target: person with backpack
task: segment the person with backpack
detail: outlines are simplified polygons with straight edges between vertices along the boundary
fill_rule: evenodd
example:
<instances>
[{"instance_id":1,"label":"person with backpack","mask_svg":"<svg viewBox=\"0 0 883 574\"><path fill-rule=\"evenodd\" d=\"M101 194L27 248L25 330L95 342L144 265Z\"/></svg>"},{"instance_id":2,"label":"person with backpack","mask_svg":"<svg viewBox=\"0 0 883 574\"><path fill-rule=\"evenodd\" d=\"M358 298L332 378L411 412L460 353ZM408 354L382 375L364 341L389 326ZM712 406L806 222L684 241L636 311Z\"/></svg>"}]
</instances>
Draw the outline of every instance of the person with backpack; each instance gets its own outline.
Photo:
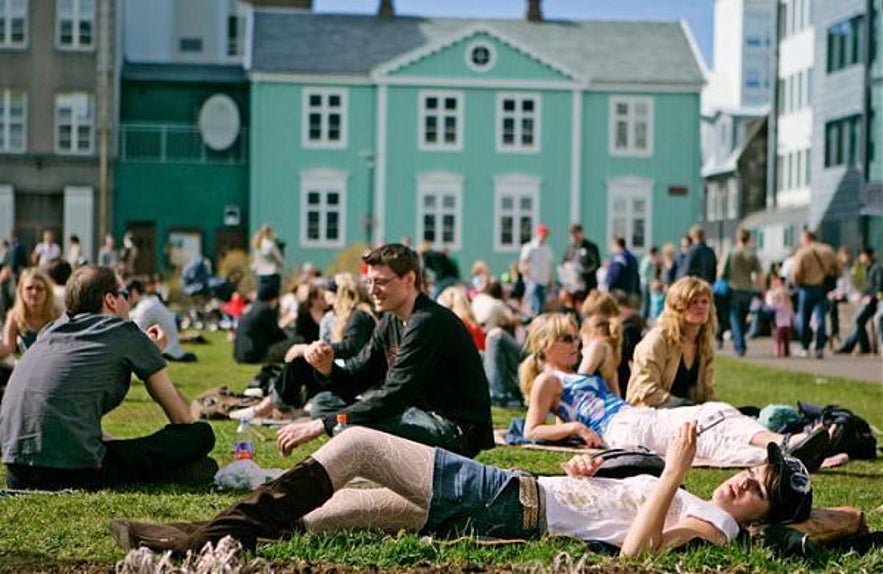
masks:
<instances>
[{"instance_id":1,"label":"person with backpack","mask_svg":"<svg viewBox=\"0 0 883 574\"><path fill-rule=\"evenodd\" d=\"M840 264L833 249L828 245L818 240L814 232L806 228L801 232L800 247L795 254L791 266L791 279L798 289L798 304L797 315L802 357L810 357L810 344L813 338L813 331L810 320L812 315L816 322L814 358L823 359L826 340L826 319L828 303L827 293L835 288L837 278L841 272Z\"/></svg>"}]
</instances>

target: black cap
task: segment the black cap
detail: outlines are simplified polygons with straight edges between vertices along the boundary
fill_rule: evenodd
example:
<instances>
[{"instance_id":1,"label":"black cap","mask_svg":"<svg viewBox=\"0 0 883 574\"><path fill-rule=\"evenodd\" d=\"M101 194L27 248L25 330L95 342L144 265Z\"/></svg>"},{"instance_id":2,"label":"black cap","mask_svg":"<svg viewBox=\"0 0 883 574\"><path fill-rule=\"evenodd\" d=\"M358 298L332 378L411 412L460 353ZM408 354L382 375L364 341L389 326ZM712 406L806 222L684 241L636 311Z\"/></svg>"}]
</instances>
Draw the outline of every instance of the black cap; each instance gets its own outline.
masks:
<instances>
[{"instance_id":1,"label":"black cap","mask_svg":"<svg viewBox=\"0 0 883 574\"><path fill-rule=\"evenodd\" d=\"M775 469L777 477L770 487L770 497L771 507L768 519L770 523L779 523L800 522L805 520L809 517L812 505L812 490L809 473L803 463L798 459L784 454L778 444L771 442L767 445L768 461Z\"/></svg>"}]
</instances>

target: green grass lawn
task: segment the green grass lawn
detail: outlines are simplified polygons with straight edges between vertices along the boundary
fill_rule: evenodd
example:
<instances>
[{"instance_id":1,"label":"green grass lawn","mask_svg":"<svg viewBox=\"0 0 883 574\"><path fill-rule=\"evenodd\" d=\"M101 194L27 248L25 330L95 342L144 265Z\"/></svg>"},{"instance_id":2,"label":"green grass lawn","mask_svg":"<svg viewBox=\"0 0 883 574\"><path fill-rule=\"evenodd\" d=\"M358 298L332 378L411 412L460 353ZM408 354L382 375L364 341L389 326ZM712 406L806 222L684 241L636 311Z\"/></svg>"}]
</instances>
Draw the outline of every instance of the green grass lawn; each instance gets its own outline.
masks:
<instances>
[{"instance_id":1,"label":"green grass lawn","mask_svg":"<svg viewBox=\"0 0 883 574\"><path fill-rule=\"evenodd\" d=\"M207 518L236 498L236 493L221 492L209 487L199 489L166 486L137 488L86 494L32 495L0 498L0 572L106 570L125 555L111 540L105 525L109 519L123 517L156 521ZM381 569L398 567L450 570L550 564L561 551L567 551L575 562L583 559L599 571L614 571L610 558L587 553L579 542L559 538L506 546L483 546L467 539L451 543L404 534L392 537L372 532L345 532L332 535L304 535L258 549L257 556L295 567L306 562ZM720 358L716 373L719 398L736 405L794 404L798 398L818 404L837 403L858 412L879 428L883 428L883 386L840 379L817 381L815 376L785 372ZM812 569L875 572L883 571L883 550L864 557L834 554L824 566L775 559L761 548L733 546L725 548L699 548L652 558L617 563L621 570L723 570L792 572ZM821 471L814 478L818 506L854 505L865 511L872 529L883 529L883 514L873 510L883 504L883 462L856 461L840 469ZM173 364L170 368L173 379L189 398L208 388L225 383L240 389L258 371L257 367L235 365L225 336L210 334L210 345L192 347L201 360L194 364ZM151 432L166 422L160 409L151 401L141 385L136 383L123 405L106 419L105 430L118 437L133 437ZM480 455L479 461L505 467L519 467L539 473L556 473L558 463L568 458L565 454L498 448ZM687 477L687 489L704 497L731 471L696 469ZM212 423L218 438L214 455L222 466L231 461L235 424L221 421ZM288 467L292 461L276 454L273 433L265 431L267 440L257 443L257 462L265 467ZM494 418L500 428L520 411L495 409ZM295 461L322 444L318 441L294 452Z\"/></svg>"}]
</instances>

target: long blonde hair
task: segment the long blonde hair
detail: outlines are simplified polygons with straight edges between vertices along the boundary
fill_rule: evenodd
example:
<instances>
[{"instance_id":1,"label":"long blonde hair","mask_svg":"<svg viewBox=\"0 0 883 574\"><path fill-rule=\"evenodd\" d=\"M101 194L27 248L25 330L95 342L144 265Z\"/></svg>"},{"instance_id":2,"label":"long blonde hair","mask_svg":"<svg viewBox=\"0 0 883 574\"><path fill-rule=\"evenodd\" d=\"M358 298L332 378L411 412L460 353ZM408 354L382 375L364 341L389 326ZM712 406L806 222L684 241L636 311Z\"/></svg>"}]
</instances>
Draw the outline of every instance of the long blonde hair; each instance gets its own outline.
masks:
<instances>
[{"instance_id":1,"label":"long blonde hair","mask_svg":"<svg viewBox=\"0 0 883 574\"><path fill-rule=\"evenodd\" d=\"M622 344L622 331L620 322L617 317L610 317L600 314L596 314L588 317L583 321L580 333L591 336L593 331L596 333L610 346L615 364L618 366L621 360Z\"/></svg>"},{"instance_id":2,"label":"long blonde hair","mask_svg":"<svg viewBox=\"0 0 883 574\"><path fill-rule=\"evenodd\" d=\"M464 288L459 286L451 286L442 291L437 300L438 303L454 312L461 320L472 325L479 325L471 308L471 304Z\"/></svg>"},{"instance_id":3,"label":"long blonde hair","mask_svg":"<svg viewBox=\"0 0 883 574\"><path fill-rule=\"evenodd\" d=\"M545 360L544 353L546 349L557 341L562 335L577 331L577 326L571 315L560 313L545 313L536 317L530 324L526 344L526 348L529 354L521 363L518 369L519 385L525 400L529 400L530 393L533 383L542 370Z\"/></svg>"},{"instance_id":4,"label":"long blonde hair","mask_svg":"<svg viewBox=\"0 0 883 574\"><path fill-rule=\"evenodd\" d=\"M581 308L581 312L584 317L588 317L598 315L609 317L618 317L620 313L620 307L615 297L608 292L603 292L595 290L588 295Z\"/></svg>"},{"instance_id":5,"label":"long blonde hair","mask_svg":"<svg viewBox=\"0 0 883 574\"><path fill-rule=\"evenodd\" d=\"M334 276L334 281L337 286L333 308L335 319L334 326L332 330L332 342L341 342L350 317L355 310L362 310L374 318L368 295L364 287L352 273L340 273Z\"/></svg>"},{"instance_id":6,"label":"long blonde hair","mask_svg":"<svg viewBox=\"0 0 883 574\"><path fill-rule=\"evenodd\" d=\"M9 312L9 316L16 325L20 333L35 329L39 329L60 315L59 310L55 302L54 289L54 283L45 272L37 268L27 268L22 271L19 277L16 292L16 299L13 307ZM44 289L45 297L43 304L37 309L32 312L27 309L24 300L24 290L25 284L30 278L41 282Z\"/></svg>"},{"instance_id":7,"label":"long blonde hair","mask_svg":"<svg viewBox=\"0 0 883 574\"><path fill-rule=\"evenodd\" d=\"M697 338L697 345L698 357L703 358L713 356L714 352L714 337L717 327L717 320L712 288L706 281L692 276L686 276L673 283L666 293L664 310L657 321L656 329L660 329L664 337L673 342L682 342L684 334L684 316L691 303L698 297L703 295L709 298L710 304L708 319L700 328Z\"/></svg>"}]
</instances>

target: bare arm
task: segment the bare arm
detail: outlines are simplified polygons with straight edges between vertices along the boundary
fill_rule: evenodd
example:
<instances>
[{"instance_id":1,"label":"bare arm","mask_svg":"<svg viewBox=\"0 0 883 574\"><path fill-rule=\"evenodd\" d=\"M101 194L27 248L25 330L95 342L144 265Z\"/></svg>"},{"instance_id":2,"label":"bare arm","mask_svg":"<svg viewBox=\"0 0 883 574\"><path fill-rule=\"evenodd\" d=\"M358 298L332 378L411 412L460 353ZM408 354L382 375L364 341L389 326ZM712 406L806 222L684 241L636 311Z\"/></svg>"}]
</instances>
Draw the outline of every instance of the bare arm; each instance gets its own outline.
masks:
<instances>
[{"instance_id":1,"label":"bare arm","mask_svg":"<svg viewBox=\"0 0 883 574\"><path fill-rule=\"evenodd\" d=\"M601 446L603 441L596 433L578 421L550 424L545 422L561 390L561 383L555 376L544 373L538 376L531 390L528 409L525 419L524 437L533 440L562 440L574 435L578 436L590 447Z\"/></svg>"},{"instance_id":2,"label":"bare arm","mask_svg":"<svg viewBox=\"0 0 883 574\"><path fill-rule=\"evenodd\" d=\"M7 318L3 328L3 333L2 344L0 344L0 359L13 354L16 352L17 325L11 316L7 316Z\"/></svg>"},{"instance_id":3,"label":"bare arm","mask_svg":"<svg viewBox=\"0 0 883 574\"><path fill-rule=\"evenodd\" d=\"M193 422L187 402L172 382L168 374L167 369L163 368L152 375L145 381L145 385L148 392L152 399L160 405L171 423L176 424L185 424Z\"/></svg>"},{"instance_id":4,"label":"bare arm","mask_svg":"<svg viewBox=\"0 0 883 574\"><path fill-rule=\"evenodd\" d=\"M678 488L689 470L696 451L696 424L693 422L684 424L678 436L669 443L665 459L665 468L657 483L656 487L639 510L627 534L620 553L625 556L633 556L646 552L657 552L664 548L663 528L665 519Z\"/></svg>"}]
</instances>

